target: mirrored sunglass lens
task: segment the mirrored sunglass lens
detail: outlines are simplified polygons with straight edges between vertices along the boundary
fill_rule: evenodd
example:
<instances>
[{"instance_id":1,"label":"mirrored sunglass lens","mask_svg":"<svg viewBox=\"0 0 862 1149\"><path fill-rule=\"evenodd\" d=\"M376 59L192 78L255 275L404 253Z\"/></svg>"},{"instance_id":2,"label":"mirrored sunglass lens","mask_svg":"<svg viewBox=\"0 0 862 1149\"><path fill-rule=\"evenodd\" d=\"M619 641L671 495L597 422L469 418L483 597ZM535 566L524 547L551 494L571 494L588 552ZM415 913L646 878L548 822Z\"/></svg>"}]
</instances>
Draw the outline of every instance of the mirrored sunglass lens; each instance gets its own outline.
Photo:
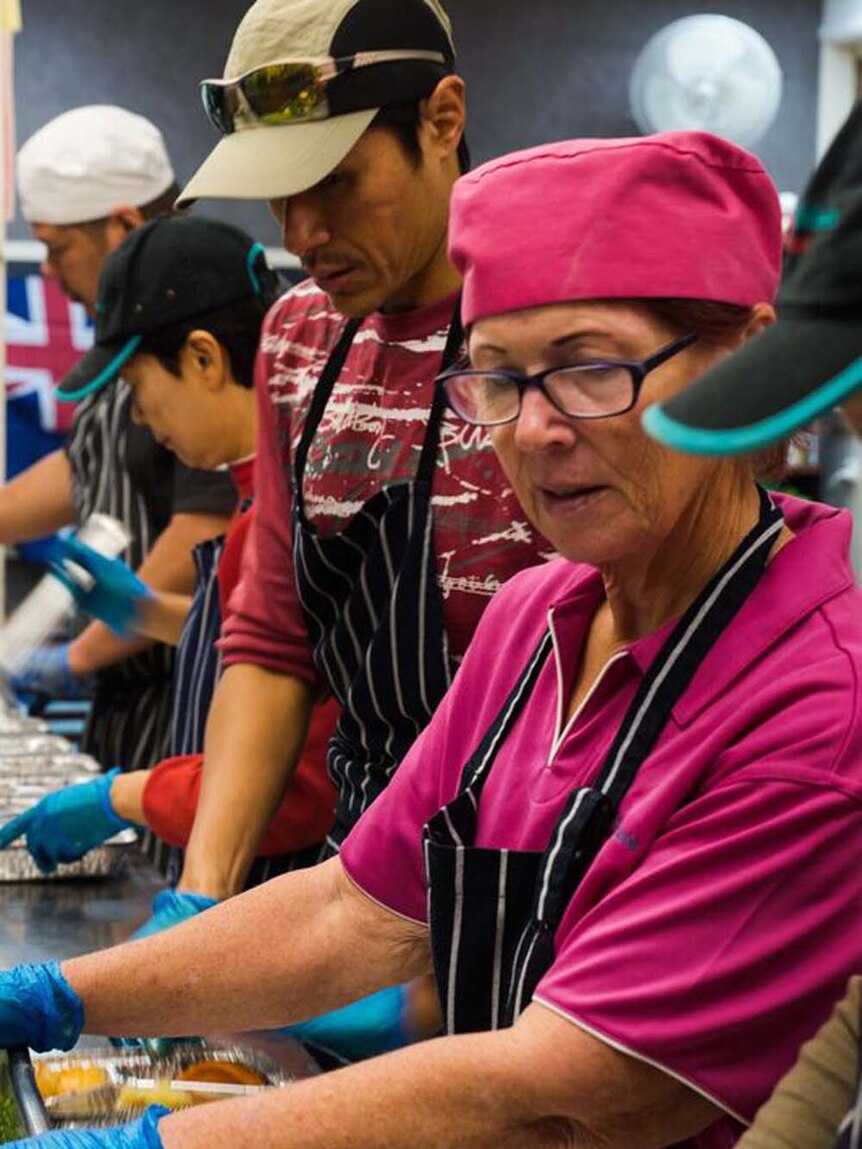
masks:
<instances>
[{"instance_id":1,"label":"mirrored sunglass lens","mask_svg":"<svg viewBox=\"0 0 862 1149\"><path fill-rule=\"evenodd\" d=\"M516 385L508 377L493 375L470 375L450 376L445 385L449 401L458 414L468 422L483 425L505 422L517 414L519 399Z\"/></svg>"},{"instance_id":2,"label":"mirrored sunglass lens","mask_svg":"<svg viewBox=\"0 0 862 1149\"><path fill-rule=\"evenodd\" d=\"M242 81L243 91L254 114L265 122L283 122L309 115L320 104L322 89L317 80L317 72L314 66L309 64L273 64L256 70Z\"/></svg>"},{"instance_id":3,"label":"mirrored sunglass lens","mask_svg":"<svg viewBox=\"0 0 862 1149\"><path fill-rule=\"evenodd\" d=\"M201 94L204 108L208 117L215 127L223 134L230 134L233 130L232 118L227 112L227 96L228 90L224 87L204 83L201 88Z\"/></svg>"},{"instance_id":4,"label":"mirrored sunglass lens","mask_svg":"<svg viewBox=\"0 0 862 1149\"><path fill-rule=\"evenodd\" d=\"M545 378L545 387L559 407L570 414L582 417L598 417L623 411L631 404L633 393L633 382L631 374L627 368L612 363L591 366L575 367L553 372Z\"/></svg>"}]
</instances>

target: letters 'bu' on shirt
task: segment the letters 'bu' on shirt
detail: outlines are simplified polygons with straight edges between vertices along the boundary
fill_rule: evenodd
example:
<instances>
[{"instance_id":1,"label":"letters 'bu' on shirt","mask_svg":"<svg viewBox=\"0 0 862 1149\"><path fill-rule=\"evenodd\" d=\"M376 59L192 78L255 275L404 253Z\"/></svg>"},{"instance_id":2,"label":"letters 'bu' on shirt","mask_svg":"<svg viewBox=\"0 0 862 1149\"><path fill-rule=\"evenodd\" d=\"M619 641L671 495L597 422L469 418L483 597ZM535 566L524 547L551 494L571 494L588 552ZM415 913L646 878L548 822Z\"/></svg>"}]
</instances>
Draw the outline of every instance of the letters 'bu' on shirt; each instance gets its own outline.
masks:
<instances>
[{"instance_id":1,"label":"letters 'bu' on shirt","mask_svg":"<svg viewBox=\"0 0 862 1149\"><path fill-rule=\"evenodd\" d=\"M258 513L244 558L243 577L231 604L231 616L222 633L223 663L251 662L314 682L316 678L295 585L292 566L291 493L287 478L314 387L345 321L314 284L300 284L279 301L269 315L262 338L257 377L260 419L256 484ZM308 517L323 535L341 530L384 485L415 476L455 299L451 298L406 314L370 316L358 332L315 436L306 466L304 493ZM512 574L539 561L551 549L531 528L499 466L486 431L468 427L448 411L444 417L433 489L433 541L450 655L459 661L491 596Z\"/></svg>"},{"instance_id":2,"label":"letters 'bu' on shirt","mask_svg":"<svg viewBox=\"0 0 862 1149\"><path fill-rule=\"evenodd\" d=\"M850 519L846 512L778 496L783 514L795 537L776 555L750 598L705 658L622 804L617 826L573 897L555 937L555 960L533 999L620 1049L665 1068L717 1102L729 1114L694 1141L702 1149L730 1145L840 996L849 974L862 968L859 877L862 867L862 602L849 561ZM571 788L593 781L645 671L673 623L640 640L611 660L573 723L561 728L589 622L605 595L596 570L558 560L513 578L490 605L447 697L385 791L342 847L341 861L356 884L381 904L416 921L426 921L426 891L421 841L423 824L458 790L460 772L498 712L550 619L556 647L494 765L479 805L477 846L542 851Z\"/></svg>"}]
</instances>

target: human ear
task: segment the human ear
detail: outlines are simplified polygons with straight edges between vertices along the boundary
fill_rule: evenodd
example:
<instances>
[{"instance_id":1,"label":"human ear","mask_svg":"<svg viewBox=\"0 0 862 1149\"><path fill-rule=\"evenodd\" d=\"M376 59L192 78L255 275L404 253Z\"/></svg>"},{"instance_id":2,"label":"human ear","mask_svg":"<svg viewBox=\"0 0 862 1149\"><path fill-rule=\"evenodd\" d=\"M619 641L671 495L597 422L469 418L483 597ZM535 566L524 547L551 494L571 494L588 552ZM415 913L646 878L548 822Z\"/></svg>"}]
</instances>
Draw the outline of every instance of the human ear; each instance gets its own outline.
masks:
<instances>
[{"instance_id":1,"label":"human ear","mask_svg":"<svg viewBox=\"0 0 862 1149\"><path fill-rule=\"evenodd\" d=\"M761 333L776 322L777 316L774 308L770 303L758 302L752 309L752 314L740 337L740 344L744 343L754 336Z\"/></svg>"},{"instance_id":2,"label":"human ear","mask_svg":"<svg viewBox=\"0 0 862 1149\"><path fill-rule=\"evenodd\" d=\"M109 248L113 250L117 247L135 230L145 222L144 216L138 208L130 205L120 205L113 210L107 218L105 228L105 233Z\"/></svg>"},{"instance_id":3,"label":"human ear","mask_svg":"<svg viewBox=\"0 0 862 1149\"><path fill-rule=\"evenodd\" d=\"M196 373L211 389L218 389L223 383L228 373L228 358L222 346L210 332L202 329L195 329L188 335L183 351L188 358Z\"/></svg>"},{"instance_id":4,"label":"human ear","mask_svg":"<svg viewBox=\"0 0 862 1149\"><path fill-rule=\"evenodd\" d=\"M466 115L465 83L461 77L450 75L440 81L430 96L420 102L420 118L430 144L441 157L445 158L456 153L465 129Z\"/></svg>"}]
</instances>

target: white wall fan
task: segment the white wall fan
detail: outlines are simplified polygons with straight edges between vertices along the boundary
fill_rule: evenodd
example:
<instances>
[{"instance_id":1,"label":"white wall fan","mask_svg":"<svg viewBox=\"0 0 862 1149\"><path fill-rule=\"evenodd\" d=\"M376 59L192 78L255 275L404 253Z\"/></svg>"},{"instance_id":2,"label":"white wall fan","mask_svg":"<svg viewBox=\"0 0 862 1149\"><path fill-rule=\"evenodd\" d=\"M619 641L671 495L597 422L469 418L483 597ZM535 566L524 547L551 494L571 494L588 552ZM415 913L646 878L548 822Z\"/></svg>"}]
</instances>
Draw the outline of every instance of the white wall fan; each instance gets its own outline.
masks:
<instances>
[{"instance_id":1,"label":"white wall fan","mask_svg":"<svg viewBox=\"0 0 862 1149\"><path fill-rule=\"evenodd\" d=\"M719 14L698 14L676 20L655 33L640 52L631 76L629 90L630 109L639 128L645 133L680 129L709 131L747 147L761 140L776 116L782 96L782 71L772 47L755 29L740 21Z\"/></svg>"}]
</instances>

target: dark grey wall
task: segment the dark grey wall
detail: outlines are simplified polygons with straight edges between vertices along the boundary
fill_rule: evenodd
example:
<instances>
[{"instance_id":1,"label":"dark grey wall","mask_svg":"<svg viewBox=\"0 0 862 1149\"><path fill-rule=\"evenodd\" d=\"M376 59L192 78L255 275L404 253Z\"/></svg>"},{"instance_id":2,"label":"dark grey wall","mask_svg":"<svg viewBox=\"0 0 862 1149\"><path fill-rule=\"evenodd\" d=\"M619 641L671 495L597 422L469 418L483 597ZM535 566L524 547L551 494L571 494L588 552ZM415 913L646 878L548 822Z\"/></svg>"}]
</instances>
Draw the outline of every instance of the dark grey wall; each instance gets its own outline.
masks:
<instances>
[{"instance_id":1,"label":"dark grey wall","mask_svg":"<svg viewBox=\"0 0 862 1149\"><path fill-rule=\"evenodd\" d=\"M548 139L585 135L607 136L633 134L637 131L627 109L628 76L639 49L653 32L671 20L702 10L725 13L751 24L765 36L778 55L785 75L785 96L778 119L757 149L782 189L799 190L814 160L820 0L722 0L701 5L694 0L447 0L459 43L461 71L468 80L470 96L470 139L476 161ZM248 5L241 0L76 0L24 0L24 30L18 39L16 73L18 138L22 141L50 117L78 103L116 102L150 117L162 128L181 177L189 175L216 138L200 109L196 82L206 75L220 75L233 29ZM256 232L265 243L277 243L276 228L260 205L217 204L209 209ZM17 219L9 233L24 238L27 228Z\"/></svg>"}]
</instances>

